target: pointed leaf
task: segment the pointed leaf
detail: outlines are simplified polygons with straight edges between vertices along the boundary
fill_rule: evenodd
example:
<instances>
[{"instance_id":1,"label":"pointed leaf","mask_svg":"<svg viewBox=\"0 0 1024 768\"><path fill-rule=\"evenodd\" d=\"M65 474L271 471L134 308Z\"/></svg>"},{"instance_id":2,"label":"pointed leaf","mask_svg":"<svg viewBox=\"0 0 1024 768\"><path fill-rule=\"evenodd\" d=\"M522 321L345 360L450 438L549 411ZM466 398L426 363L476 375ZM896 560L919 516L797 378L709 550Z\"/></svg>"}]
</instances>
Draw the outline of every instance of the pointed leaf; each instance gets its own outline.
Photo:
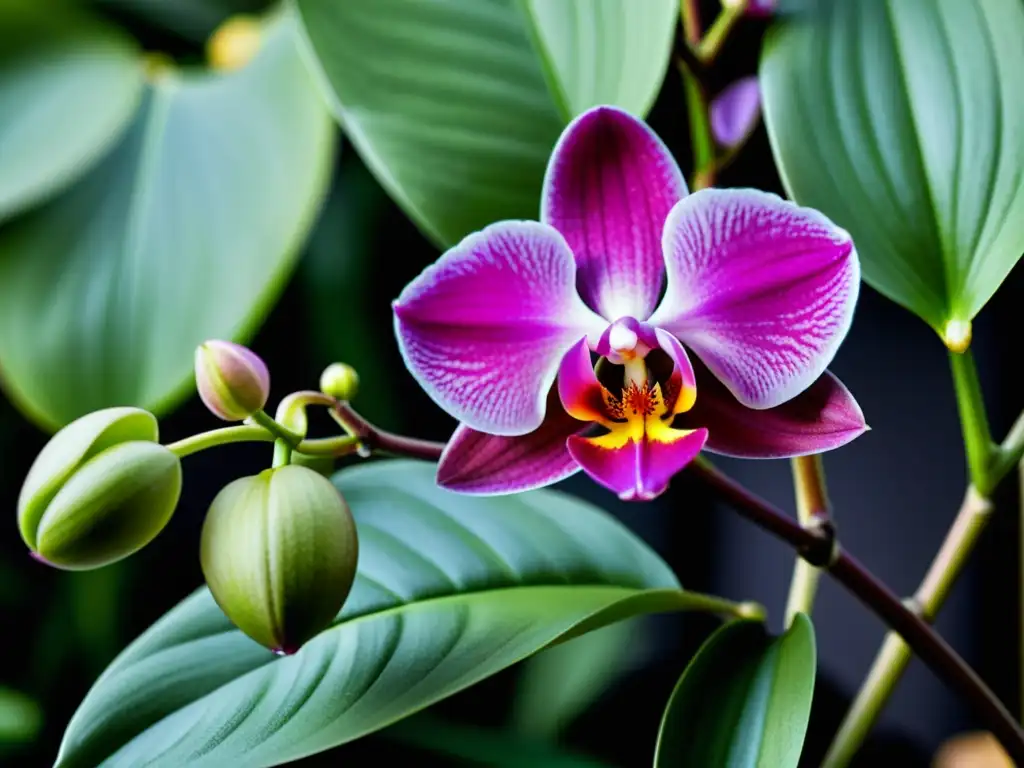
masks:
<instances>
[{"instance_id":1,"label":"pointed leaf","mask_svg":"<svg viewBox=\"0 0 1024 768\"><path fill-rule=\"evenodd\" d=\"M773 149L788 191L797 202L820 209L853 235L868 283L925 319L954 346L964 327L988 301L1024 250L1024 99L1018 76L1024 69L1024 6L1017 0L856 0L819 0L813 9L780 22L766 43L761 64L765 116Z\"/></svg>"},{"instance_id":2,"label":"pointed leaf","mask_svg":"<svg viewBox=\"0 0 1024 768\"><path fill-rule=\"evenodd\" d=\"M286 14L267 22L260 52L245 68L223 74L172 70L158 75L146 90L142 106L120 143L95 169L57 200L0 230L0 363L7 391L23 411L43 425L53 429L87 412L119 404L164 410L191 389L194 348L207 338L243 338L251 333L278 294L316 212L330 167L334 129L299 56L292 18Z\"/></svg>"},{"instance_id":3,"label":"pointed leaf","mask_svg":"<svg viewBox=\"0 0 1024 768\"><path fill-rule=\"evenodd\" d=\"M425 3L414 0L375 0L371 3L327 0L295 0L330 103L347 134L377 178L415 223L438 244L452 244L468 233L501 219L537 219L545 162L564 124L547 87L539 58L530 41L518 0L441 0Z\"/></svg>"},{"instance_id":4,"label":"pointed leaf","mask_svg":"<svg viewBox=\"0 0 1024 768\"><path fill-rule=\"evenodd\" d=\"M379 729L495 673L550 644L639 613L691 609L730 611L736 607L725 601L682 591L667 565L617 521L592 506L550 490L487 499L460 495L435 486L436 465L411 461L389 461L344 470L335 479L356 517L360 538L359 570L351 596L335 623L291 657L278 658L233 628L204 588L185 600L132 644L97 681L68 726L56 764L61 768L152 764L203 766L270 766L328 749Z\"/></svg>"},{"instance_id":5,"label":"pointed leaf","mask_svg":"<svg viewBox=\"0 0 1024 768\"><path fill-rule=\"evenodd\" d=\"M809 720L815 675L816 656L813 626L805 615L799 614L790 629L780 637L769 636L760 622L748 620L734 621L720 628L708 639L686 669L671 696L661 724L655 760L655 768L720 768L797 768Z\"/></svg>"},{"instance_id":6,"label":"pointed leaf","mask_svg":"<svg viewBox=\"0 0 1024 768\"><path fill-rule=\"evenodd\" d=\"M313 59L329 102L361 156L393 198L429 237L442 246L453 244L467 234L501 219L537 219L541 187L548 156L565 124L577 112L599 101L615 103L642 115L662 82L669 52L672 0L587 0L583 2L526 4L523 0L375 0L371 3L328 0L296 0Z\"/></svg>"},{"instance_id":7,"label":"pointed leaf","mask_svg":"<svg viewBox=\"0 0 1024 768\"><path fill-rule=\"evenodd\" d=\"M138 103L142 85L142 64L136 44L121 31L58 2L42 4L28 0L8 0L0 5L0 121L0 221L52 195L85 173L107 150L130 121Z\"/></svg>"},{"instance_id":8,"label":"pointed leaf","mask_svg":"<svg viewBox=\"0 0 1024 768\"><path fill-rule=\"evenodd\" d=\"M645 115L653 103L662 84L670 58L678 11L678 0L645 0L641 4L631 0L575 0L571 2L552 2L548 0L524 0L527 16L551 80L552 89L566 117L570 118L594 106L608 104L620 107L638 115Z\"/></svg>"}]
</instances>

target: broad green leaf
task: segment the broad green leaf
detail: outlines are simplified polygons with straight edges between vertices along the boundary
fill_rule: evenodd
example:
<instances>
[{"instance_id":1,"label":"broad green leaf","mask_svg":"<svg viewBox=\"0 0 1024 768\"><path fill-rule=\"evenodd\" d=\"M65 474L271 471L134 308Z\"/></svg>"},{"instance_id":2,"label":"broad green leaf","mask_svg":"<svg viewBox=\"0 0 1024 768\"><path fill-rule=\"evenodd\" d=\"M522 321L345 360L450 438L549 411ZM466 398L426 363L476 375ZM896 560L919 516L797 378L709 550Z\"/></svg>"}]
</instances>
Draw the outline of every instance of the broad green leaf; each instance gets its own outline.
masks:
<instances>
[{"instance_id":1,"label":"broad green leaf","mask_svg":"<svg viewBox=\"0 0 1024 768\"><path fill-rule=\"evenodd\" d=\"M15 690L0 686L0 745L24 743L32 741L38 733L42 725L42 713L37 703L27 696Z\"/></svg>"},{"instance_id":2,"label":"broad green leaf","mask_svg":"<svg viewBox=\"0 0 1024 768\"><path fill-rule=\"evenodd\" d=\"M245 68L226 73L169 69L154 76L134 121L118 146L94 170L56 201L0 230L0 366L9 395L28 416L53 429L95 409L128 404L163 411L190 390L194 348L206 338L244 339L254 330L280 291L317 210L331 166L334 129L299 56L292 17L285 14L268 21L261 50Z\"/></svg>"},{"instance_id":3,"label":"broad green leaf","mask_svg":"<svg viewBox=\"0 0 1024 768\"><path fill-rule=\"evenodd\" d=\"M537 219L542 179L548 156L565 123L547 87L539 57L531 43L519 0L375 0L371 3L328 0L295 0L328 100L352 143L388 192L424 232L440 245L448 245L492 222L508 218Z\"/></svg>"},{"instance_id":4,"label":"broad green leaf","mask_svg":"<svg viewBox=\"0 0 1024 768\"><path fill-rule=\"evenodd\" d=\"M204 588L186 599L125 650L96 683L69 724L56 764L61 768L107 766L177 766L276 765L334 747L384 727L501 670L552 643L639 613L688 609L735 610L731 603L682 591L667 565L617 521L590 505L550 490L489 499L456 494L435 486L436 465L411 461L385 461L346 470L335 477L355 516L360 534L359 570L351 596L335 623L293 656L278 658L233 628Z\"/></svg>"},{"instance_id":5,"label":"broad green leaf","mask_svg":"<svg viewBox=\"0 0 1024 768\"><path fill-rule=\"evenodd\" d=\"M512 726L520 735L537 740L553 740L619 677L627 672L629 666L643 649L639 620L616 623L541 652L526 662L518 682L512 714Z\"/></svg>"},{"instance_id":6,"label":"broad green leaf","mask_svg":"<svg viewBox=\"0 0 1024 768\"><path fill-rule=\"evenodd\" d=\"M113 143L131 119L137 107L143 83L141 59L136 45L127 35L60 2L39 3L33 0L6 0L0 3L0 198L0 220L43 200L80 177Z\"/></svg>"},{"instance_id":7,"label":"broad green leaf","mask_svg":"<svg viewBox=\"0 0 1024 768\"><path fill-rule=\"evenodd\" d=\"M463 764L499 768L611 768L605 762L539 742L532 741L512 732L450 722L428 712L398 722L384 732L384 736L421 749L451 757Z\"/></svg>"},{"instance_id":8,"label":"broad green leaf","mask_svg":"<svg viewBox=\"0 0 1024 768\"><path fill-rule=\"evenodd\" d=\"M997 289L1024 250L1024 96L1019 75L1024 69L1024 5L1018 0L820 0L813 9L780 22L765 43L760 69L769 137L788 192L797 202L820 209L853 234L867 283L928 321L954 349L968 342L969 323Z\"/></svg>"},{"instance_id":9,"label":"broad green leaf","mask_svg":"<svg viewBox=\"0 0 1024 768\"><path fill-rule=\"evenodd\" d=\"M655 760L655 768L722 768L797 768L810 714L816 667L816 654L813 628L807 616L799 614L790 629L780 637L769 636L760 622L749 620L734 621L720 628L707 640L684 672L671 696L661 724Z\"/></svg>"},{"instance_id":10,"label":"broad green leaf","mask_svg":"<svg viewBox=\"0 0 1024 768\"><path fill-rule=\"evenodd\" d=\"M674 25L669 10L674 0L582 0L578 2L528 3L524 0L375 0L371 3L328 0L293 0L303 20L311 57L335 114L366 163L395 200L428 236L442 247L501 219L537 219L544 170L552 147L570 117L597 102L613 103L643 115L663 79Z\"/></svg>"},{"instance_id":11,"label":"broad green leaf","mask_svg":"<svg viewBox=\"0 0 1024 768\"><path fill-rule=\"evenodd\" d=\"M612 104L642 116L650 109L661 87L670 58L679 12L679 0L575 0L571 2L552 2L548 0L523 0L536 42L548 71L553 93L568 118L594 106Z\"/></svg>"}]
</instances>

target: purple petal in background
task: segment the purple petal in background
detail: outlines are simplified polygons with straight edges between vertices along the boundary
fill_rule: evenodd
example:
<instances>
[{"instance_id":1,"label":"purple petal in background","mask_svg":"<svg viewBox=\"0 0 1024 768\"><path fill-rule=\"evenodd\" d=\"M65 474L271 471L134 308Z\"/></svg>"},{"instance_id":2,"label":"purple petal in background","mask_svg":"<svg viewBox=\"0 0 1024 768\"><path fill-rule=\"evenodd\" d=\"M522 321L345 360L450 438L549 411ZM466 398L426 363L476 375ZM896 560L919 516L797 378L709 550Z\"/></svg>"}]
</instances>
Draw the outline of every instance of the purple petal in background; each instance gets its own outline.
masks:
<instances>
[{"instance_id":1,"label":"purple petal in background","mask_svg":"<svg viewBox=\"0 0 1024 768\"><path fill-rule=\"evenodd\" d=\"M494 495L514 493L544 486L557 482L575 473L579 467L566 448L567 438L591 426L568 416L555 396L549 399L546 417L540 428L530 434L512 437L499 437L478 432L464 425L459 426L446 446L438 467L437 481L440 486L463 493L481 495Z\"/></svg>"},{"instance_id":2,"label":"purple petal in background","mask_svg":"<svg viewBox=\"0 0 1024 768\"><path fill-rule=\"evenodd\" d=\"M799 207L772 194L749 189L733 190L705 189L681 201L673 210L665 227L664 244L668 281L666 295L649 322L671 332L692 349L743 405L753 408L769 408L790 400L813 383L824 372L850 327L859 287L860 267L850 236L817 211Z\"/></svg>"},{"instance_id":3,"label":"purple petal in background","mask_svg":"<svg viewBox=\"0 0 1024 768\"><path fill-rule=\"evenodd\" d=\"M578 260L580 290L587 303L611 322L626 315L645 320L657 302L663 280L663 263L660 253L660 241L665 219L673 205L688 192L681 171L662 141L640 120L619 109L602 105L580 115L564 130L549 161L542 194L541 220L562 232Z\"/></svg>"},{"instance_id":4,"label":"purple petal in background","mask_svg":"<svg viewBox=\"0 0 1024 768\"><path fill-rule=\"evenodd\" d=\"M755 128L760 117L761 107L760 89L757 76L750 76L732 83L713 100L710 106L710 123L713 135L717 143L726 148L732 148L742 143Z\"/></svg>"},{"instance_id":5,"label":"purple petal in background","mask_svg":"<svg viewBox=\"0 0 1024 768\"><path fill-rule=\"evenodd\" d=\"M396 334L405 363L431 398L443 409L472 428L492 434L512 435L532 432L543 420L547 394L553 383L561 357L578 338L592 332L596 340L606 324L584 305L575 289L576 265L564 239L554 229L536 222L500 222L466 238L408 285L394 304Z\"/></svg>"},{"instance_id":6,"label":"purple petal in background","mask_svg":"<svg viewBox=\"0 0 1024 768\"><path fill-rule=\"evenodd\" d=\"M745 458L783 458L824 452L842 446L863 434L868 429L861 409L849 391L834 375L827 371L800 395L779 406L764 410L744 408L704 366L697 363L698 397L693 409L676 419L675 426L682 428L708 427L707 450L724 455Z\"/></svg>"}]
</instances>

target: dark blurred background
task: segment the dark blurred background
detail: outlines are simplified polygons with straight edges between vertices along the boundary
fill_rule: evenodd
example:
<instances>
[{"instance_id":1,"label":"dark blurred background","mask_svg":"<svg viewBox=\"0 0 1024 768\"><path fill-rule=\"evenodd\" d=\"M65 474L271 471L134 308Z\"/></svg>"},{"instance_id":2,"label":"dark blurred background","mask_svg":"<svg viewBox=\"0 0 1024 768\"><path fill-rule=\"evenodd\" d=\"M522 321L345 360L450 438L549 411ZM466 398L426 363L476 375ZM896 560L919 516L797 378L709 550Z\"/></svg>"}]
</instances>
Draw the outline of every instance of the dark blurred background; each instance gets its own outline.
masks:
<instances>
[{"instance_id":1,"label":"dark blurred background","mask_svg":"<svg viewBox=\"0 0 1024 768\"><path fill-rule=\"evenodd\" d=\"M51 765L64 727L93 680L120 649L202 581L196 549L205 508L225 482L257 470L269 460L267 446L234 446L187 459L185 492L173 523L153 544L129 560L92 573L57 572L31 561L17 533L13 515L20 483L46 438L0 399L0 498L10 517L0 532L0 612L4 650L0 684L22 690L42 704L44 726L34 745L0 754L4 766ZM865 286L852 332L832 367L863 405L872 432L825 458L842 543L900 594L914 591L959 506L966 478L954 398L944 346L924 324ZM423 395L402 367L391 333L390 302L407 282L439 254L380 189L349 145L342 145L335 185L293 281L251 345L270 365L275 396L314 385L324 365L344 359L359 369L363 386L355 406L380 425L427 438L446 439L454 424ZM625 505L581 476L564 483L563 488L611 510L666 558L687 588L765 603L778 630L793 562L792 552L711 499L684 474L655 504ZM691 654L717 622L708 616L645 619L631 634L629 669L560 737L563 747L596 760L579 765L649 766L662 707ZM1014 487L999 493L997 515L940 617L938 628L1015 711L1020 710L1019 527ZM805 763L816 766L883 637L883 626L863 606L826 578L814 613L821 667ZM856 764L927 765L944 739L979 724L921 663L914 661ZM1016 353L1014 310L1024 296L1018 269L976 323L974 344L995 435L1001 438L1024 399L1010 372ZM96 1L102 11L131 28L149 49L166 51L182 61L199 60L205 35L224 15L184 1L156 23L135 4ZM498 729L507 721L519 671L513 669L435 708L448 723ZM424 765L462 765L455 757L433 757L387 731L306 761L301 765L336 765L391 757ZM686 114L678 74L671 69L649 121L690 172ZM712 94L737 78L755 72L764 22L745 21L707 79ZM718 183L782 191L763 126ZM793 509L789 463L721 460L720 466L776 504ZM162 421L165 442L217 426L195 398Z\"/></svg>"}]
</instances>

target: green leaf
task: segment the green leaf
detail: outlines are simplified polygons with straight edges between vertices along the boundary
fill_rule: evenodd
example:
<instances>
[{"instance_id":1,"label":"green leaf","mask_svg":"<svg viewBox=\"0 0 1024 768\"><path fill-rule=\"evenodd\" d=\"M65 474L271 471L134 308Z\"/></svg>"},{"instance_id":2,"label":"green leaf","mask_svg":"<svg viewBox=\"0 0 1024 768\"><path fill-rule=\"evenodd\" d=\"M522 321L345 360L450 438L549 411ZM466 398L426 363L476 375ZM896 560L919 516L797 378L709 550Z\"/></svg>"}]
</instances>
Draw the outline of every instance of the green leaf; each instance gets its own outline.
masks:
<instances>
[{"instance_id":1,"label":"green leaf","mask_svg":"<svg viewBox=\"0 0 1024 768\"><path fill-rule=\"evenodd\" d=\"M130 128L116 149L65 195L0 231L0 364L8 393L24 413L51 430L88 412L113 405L132 405L164 411L191 390L194 347L208 338L244 339L255 329L282 288L316 212L331 168L334 130L295 46L294 21L286 14L268 22L261 50L246 68L226 73L169 70L156 75Z\"/></svg>"},{"instance_id":2,"label":"green leaf","mask_svg":"<svg viewBox=\"0 0 1024 768\"><path fill-rule=\"evenodd\" d=\"M562 4L517 0L376 0L362 3L331 0L295 0L327 99L367 166L415 223L440 246L449 245L497 220L538 218L541 186L548 156L569 117L599 101L616 104L642 115L649 106L665 74L673 28L672 0L588 0Z\"/></svg>"},{"instance_id":3,"label":"green leaf","mask_svg":"<svg viewBox=\"0 0 1024 768\"><path fill-rule=\"evenodd\" d=\"M25 743L33 740L41 729L43 720L41 710L34 700L15 690L0 686L0 745Z\"/></svg>"},{"instance_id":4,"label":"green leaf","mask_svg":"<svg viewBox=\"0 0 1024 768\"><path fill-rule=\"evenodd\" d=\"M617 521L590 505L548 490L514 496L481 498L446 492L435 485L436 465L412 461L384 461L345 470L335 477L356 518L360 539L359 569L352 593L335 624L290 657L278 658L233 628L204 588L185 600L128 647L95 684L68 726L56 764L61 768L107 766L228 766L269 766L325 750L384 727L501 670L552 643L638 613L691 609L735 611L733 603L681 591L668 566Z\"/></svg>"},{"instance_id":5,"label":"green leaf","mask_svg":"<svg viewBox=\"0 0 1024 768\"><path fill-rule=\"evenodd\" d=\"M552 2L548 0L523 0L531 28L548 73L553 92L566 117L570 118L594 106L605 104L615 105L641 116L650 109L662 85L670 58L679 12L678 0L578 0L571 2Z\"/></svg>"},{"instance_id":6,"label":"green leaf","mask_svg":"<svg viewBox=\"0 0 1024 768\"><path fill-rule=\"evenodd\" d=\"M0 221L50 196L82 176L116 140L136 110L142 88L142 68L138 48L126 34L57 2L43 4L29 0L6 0L0 4L0 130Z\"/></svg>"},{"instance_id":7,"label":"green leaf","mask_svg":"<svg viewBox=\"0 0 1024 768\"><path fill-rule=\"evenodd\" d=\"M858 0L854 2L823 0L812 10L779 23L765 44L760 69L769 137L788 192L797 202L820 209L853 234L867 282L932 325L954 347L964 342L969 322L991 297L1024 250L1024 95L1018 77L1024 69L1024 7L1019 0Z\"/></svg>"},{"instance_id":8,"label":"green leaf","mask_svg":"<svg viewBox=\"0 0 1024 768\"><path fill-rule=\"evenodd\" d=\"M414 222L439 245L450 244L492 222L508 218L537 219L542 179L548 156L565 123L547 89L539 58L531 44L518 0L437 0L427 3L410 0L375 0L371 3L328 0L295 0L332 109L368 167Z\"/></svg>"},{"instance_id":9,"label":"green leaf","mask_svg":"<svg viewBox=\"0 0 1024 768\"><path fill-rule=\"evenodd\" d=\"M593 758L525 739L516 733L450 722L428 712L404 720L387 729L382 735L402 743L453 758L461 764L484 765L493 768L611 768L605 763Z\"/></svg>"},{"instance_id":10,"label":"green leaf","mask_svg":"<svg viewBox=\"0 0 1024 768\"><path fill-rule=\"evenodd\" d=\"M600 629L566 643L557 645L538 654L526 662L518 682L512 715L512 726L518 734L537 740L553 740L619 677L624 674L642 649L642 637L637 620L620 622Z\"/></svg>"},{"instance_id":11,"label":"green leaf","mask_svg":"<svg viewBox=\"0 0 1024 768\"><path fill-rule=\"evenodd\" d=\"M734 621L720 628L708 639L686 669L671 696L661 724L655 760L655 768L719 768L797 768L810 714L816 667L816 654L813 627L806 615L799 614L790 629L782 637L770 637L760 622L749 620Z\"/></svg>"}]
</instances>

